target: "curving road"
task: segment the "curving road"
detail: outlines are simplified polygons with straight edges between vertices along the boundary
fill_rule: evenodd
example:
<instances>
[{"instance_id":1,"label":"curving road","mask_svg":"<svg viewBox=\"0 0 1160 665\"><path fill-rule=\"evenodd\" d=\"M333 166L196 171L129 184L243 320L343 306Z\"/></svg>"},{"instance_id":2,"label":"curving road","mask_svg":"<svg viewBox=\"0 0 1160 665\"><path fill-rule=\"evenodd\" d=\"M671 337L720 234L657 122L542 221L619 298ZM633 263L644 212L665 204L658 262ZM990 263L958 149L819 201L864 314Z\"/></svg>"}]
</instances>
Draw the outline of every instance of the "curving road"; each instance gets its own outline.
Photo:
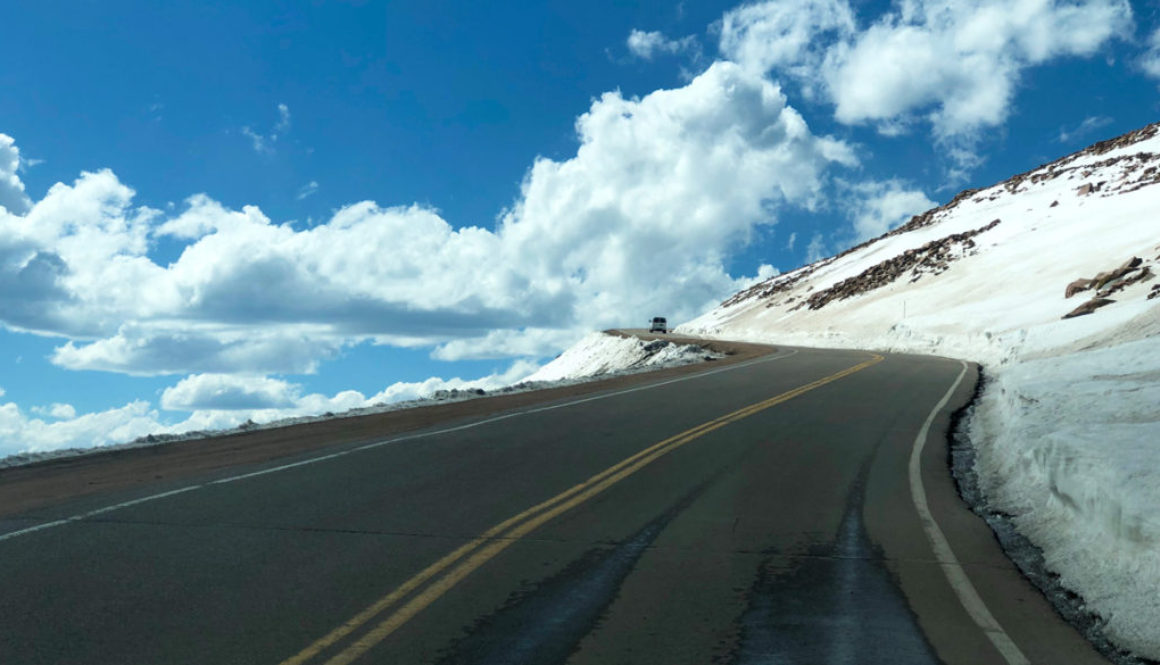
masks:
<instances>
[{"instance_id":1,"label":"curving road","mask_svg":"<svg viewBox=\"0 0 1160 665\"><path fill-rule=\"evenodd\" d=\"M8 476L10 510L0 503L0 663L200 664L481 663L860 663L1105 663L1046 603L1003 556L987 527L960 502L946 468L945 433L951 412L970 400L977 370L957 361L927 357L781 348L743 362L708 364L699 371L666 372L552 402L463 417L391 438L362 437L277 459L201 468L155 480L20 502L23 489Z\"/></svg>"}]
</instances>

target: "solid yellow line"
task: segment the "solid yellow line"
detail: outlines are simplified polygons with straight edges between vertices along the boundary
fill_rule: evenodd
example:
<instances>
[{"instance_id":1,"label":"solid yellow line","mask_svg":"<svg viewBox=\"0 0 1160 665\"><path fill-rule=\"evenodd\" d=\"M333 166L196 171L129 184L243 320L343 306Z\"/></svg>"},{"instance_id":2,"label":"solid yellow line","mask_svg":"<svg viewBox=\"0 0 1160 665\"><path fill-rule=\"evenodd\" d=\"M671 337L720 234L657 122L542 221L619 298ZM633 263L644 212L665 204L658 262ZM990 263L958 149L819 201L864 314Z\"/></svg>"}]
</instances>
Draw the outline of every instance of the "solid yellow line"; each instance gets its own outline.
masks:
<instances>
[{"instance_id":1,"label":"solid yellow line","mask_svg":"<svg viewBox=\"0 0 1160 665\"><path fill-rule=\"evenodd\" d=\"M399 587L294 656L284 661L279 665L301 665L323 650L350 634L372 618L421 585L482 545L514 525L571 497L630 464L670 444L680 438L708 427L733 415L729 414L668 438L627 458L587 480L500 523L442 558L413 577Z\"/></svg>"},{"instance_id":2,"label":"solid yellow line","mask_svg":"<svg viewBox=\"0 0 1160 665\"><path fill-rule=\"evenodd\" d=\"M390 606L482 545L518 523L571 497L635 461L652 453L684 436L710 426L733 414L729 414L664 440L647 448L560 494L530 508L496 525L426 568L399 587L294 656L284 661L279 665L301 665L325 649L348 635Z\"/></svg>"},{"instance_id":3,"label":"solid yellow line","mask_svg":"<svg viewBox=\"0 0 1160 665\"><path fill-rule=\"evenodd\" d=\"M668 453L710 432L878 363L884 358L876 353L870 360L702 424L659 442L627 458L564 492L498 524L425 569L386 596L280 665L300 665L354 631L405 596L465 557L470 557L390 615L365 635L328 661L325 665L347 665L384 639L470 574L522 537L563 513L585 502Z\"/></svg>"},{"instance_id":4,"label":"solid yellow line","mask_svg":"<svg viewBox=\"0 0 1160 665\"><path fill-rule=\"evenodd\" d=\"M649 447L556 496L532 507L502 522L440 559L376 602L296 655L284 661L279 665L300 665L360 627L372 618L421 585L502 532L537 513L565 500L622 468L687 434L687 432L676 435ZM716 420L696 427L690 432L712 425Z\"/></svg>"}]
</instances>

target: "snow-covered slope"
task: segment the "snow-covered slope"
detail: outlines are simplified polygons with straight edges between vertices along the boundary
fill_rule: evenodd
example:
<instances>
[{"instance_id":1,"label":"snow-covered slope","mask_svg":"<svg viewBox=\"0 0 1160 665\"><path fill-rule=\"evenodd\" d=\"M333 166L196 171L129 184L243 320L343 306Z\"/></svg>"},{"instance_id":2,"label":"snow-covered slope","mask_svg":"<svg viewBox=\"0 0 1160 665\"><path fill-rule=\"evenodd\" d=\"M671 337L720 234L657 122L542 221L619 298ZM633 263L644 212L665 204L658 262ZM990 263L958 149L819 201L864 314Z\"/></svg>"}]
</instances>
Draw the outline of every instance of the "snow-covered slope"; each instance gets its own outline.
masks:
<instances>
[{"instance_id":1,"label":"snow-covered slope","mask_svg":"<svg viewBox=\"0 0 1160 665\"><path fill-rule=\"evenodd\" d=\"M683 345L661 340L646 342L634 337L625 337L613 334L592 332L533 374L525 378L524 382L556 381L582 379L596 376L695 363L721 356L696 345Z\"/></svg>"},{"instance_id":2,"label":"snow-covered slope","mask_svg":"<svg viewBox=\"0 0 1160 665\"><path fill-rule=\"evenodd\" d=\"M918 216L895 231L839 255L757 284L701 317L678 328L678 332L743 340L930 353L979 361L990 379L970 425L980 481L991 507L1012 514L1019 529L1043 550L1047 565L1106 622L1105 631L1115 643L1145 657L1160 658L1160 394L1160 254L1160 125L1153 125L1087 149L986 189L963 192L948 204Z\"/></svg>"}]
</instances>

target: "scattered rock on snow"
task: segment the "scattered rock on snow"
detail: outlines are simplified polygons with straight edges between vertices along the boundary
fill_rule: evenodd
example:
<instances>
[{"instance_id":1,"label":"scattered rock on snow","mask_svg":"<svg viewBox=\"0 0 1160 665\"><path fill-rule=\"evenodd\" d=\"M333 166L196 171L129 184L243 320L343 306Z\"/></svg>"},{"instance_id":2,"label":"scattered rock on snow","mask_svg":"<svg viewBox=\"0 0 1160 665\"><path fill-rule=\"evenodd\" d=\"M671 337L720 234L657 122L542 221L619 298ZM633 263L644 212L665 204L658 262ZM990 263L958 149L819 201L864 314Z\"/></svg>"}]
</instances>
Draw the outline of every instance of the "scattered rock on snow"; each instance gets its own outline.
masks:
<instances>
[{"instance_id":1,"label":"scattered rock on snow","mask_svg":"<svg viewBox=\"0 0 1160 665\"><path fill-rule=\"evenodd\" d=\"M1093 282L1093 280L1086 278L1080 278L1067 285L1065 293L1065 298L1070 298L1077 293L1084 291L1090 288Z\"/></svg>"},{"instance_id":2,"label":"scattered rock on snow","mask_svg":"<svg viewBox=\"0 0 1160 665\"><path fill-rule=\"evenodd\" d=\"M1084 303L1070 312L1061 317L1063 319L1068 319L1093 313L1098 308L1111 304L1116 301L1110 299L1097 297Z\"/></svg>"},{"instance_id":3,"label":"scattered rock on snow","mask_svg":"<svg viewBox=\"0 0 1160 665\"><path fill-rule=\"evenodd\" d=\"M798 306L807 305L810 310L816 310L835 300L842 300L886 286L908 272L911 276L910 282L916 282L927 274L940 274L948 269L950 263L966 255L975 247L974 237L997 226L1001 221L997 219L982 227L929 242L916 249L911 249L869 268L861 273L815 293Z\"/></svg>"},{"instance_id":4,"label":"scattered rock on snow","mask_svg":"<svg viewBox=\"0 0 1160 665\"><path fill-rule=\"evenodd\" d=\"M1149 280L1155 276L1149 266L1145 266L1141 269L1131 268L1119 277L1109 281L1107 285L1096 294L1101 297L1106 297L1136 283Z\"/></svg>"},{"instance_id":5,"label":"scattered rock on snow","mask_svg":"<svg viewBox=\"0 0 1160 665\"><path fill-rule=\"evenodd\" d=\"M1092 300L1078 307L1062 318L1070 318L1087 314L1113 301L1107 300L1109 296L1134 284L1152 279L1156 276L1148 265L1144 265L1143 259L1134 256L1113 270L1100 272L1092 278L1080 278L1067 285L1064 298L1069 298L1078 293L1094 288L1096 293ZM1149 298L1156 297L1150 293Z\"/></svg>"}]
</instances>

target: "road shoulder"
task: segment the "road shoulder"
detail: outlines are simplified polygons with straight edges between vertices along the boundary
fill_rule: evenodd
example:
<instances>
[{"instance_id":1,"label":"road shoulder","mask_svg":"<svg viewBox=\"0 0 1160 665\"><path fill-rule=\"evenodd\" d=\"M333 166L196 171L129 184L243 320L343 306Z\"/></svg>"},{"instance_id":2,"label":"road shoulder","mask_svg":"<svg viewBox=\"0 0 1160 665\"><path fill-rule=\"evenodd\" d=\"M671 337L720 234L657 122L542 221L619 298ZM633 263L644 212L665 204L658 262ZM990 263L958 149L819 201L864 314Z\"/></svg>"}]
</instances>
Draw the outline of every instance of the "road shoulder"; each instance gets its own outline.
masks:
<instances>
[{"instance_id":1,"label":"road shoulder","mask_svg":"<svg viewBox=\"0 0 1160 665\"><path fill-rule=\"evenodd\" d=\"M743 362L775 352L778 348L766 345L689 339L666 335L672 342L697 344L726 355L720 360L533 391L497 395L369 415L346 417L247 432L242 432L136 448L121 448L0 469L0 519L94 494L169 484L220 471L287 460L337 446L365 444L388 437L588 395L638 386Z\"/></svg>"}]
</instances>

